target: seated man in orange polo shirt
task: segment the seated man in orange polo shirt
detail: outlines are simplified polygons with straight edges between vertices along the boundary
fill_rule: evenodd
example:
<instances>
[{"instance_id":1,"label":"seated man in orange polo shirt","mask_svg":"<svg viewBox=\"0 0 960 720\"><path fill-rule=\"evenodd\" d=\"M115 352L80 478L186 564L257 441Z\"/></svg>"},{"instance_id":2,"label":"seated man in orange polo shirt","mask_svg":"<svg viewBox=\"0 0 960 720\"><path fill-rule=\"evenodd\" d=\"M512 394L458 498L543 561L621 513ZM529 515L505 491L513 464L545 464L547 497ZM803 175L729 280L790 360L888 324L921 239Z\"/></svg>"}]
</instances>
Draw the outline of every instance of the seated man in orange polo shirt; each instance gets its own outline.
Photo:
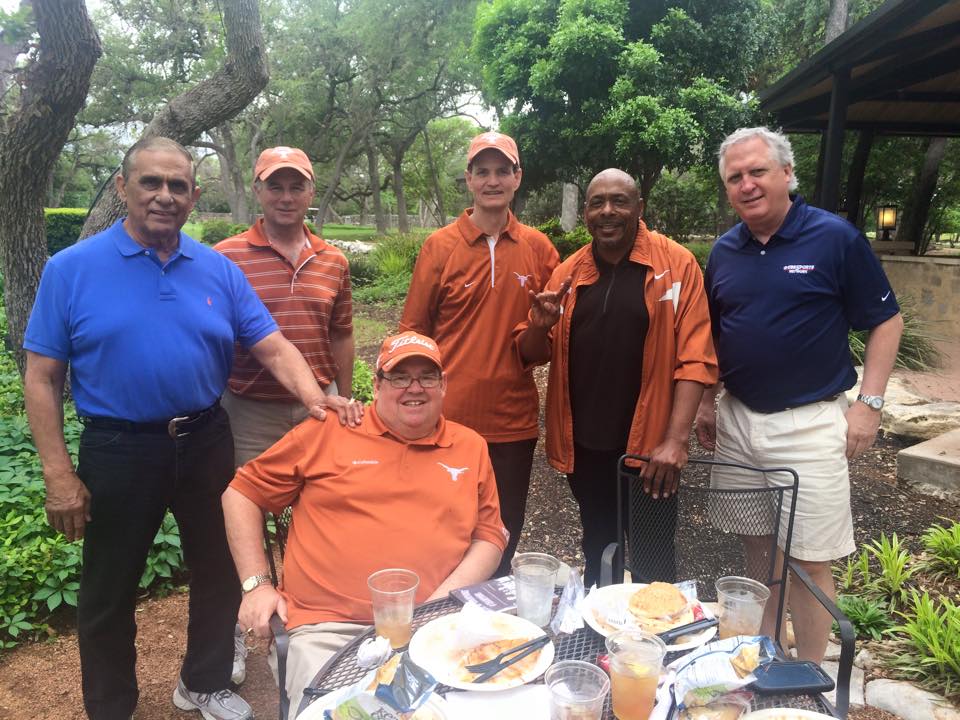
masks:
<instances>
[{"instance_id":1,"label":"seated man in orange polo shirt","mask_svg":"<svg viewBox=\"0 0 960 720\"><path fill-rule=\"evenodd\" d=\"M326 660L373 621L367 578L375 570L394 567L410 568L420 576L416 603L447 595L451 590L488 579L497 567L508 536L501 521L496 484L484 439L474 431L442 417L442 406L447 384L436 342L420 334L406 332L385 339L377 361L374 403L357 427L307 419L264 453L240 468L222 497L227 535L244 592L238 622L263 637L269 637L268 619L277 611L291 633L285 686L293 709L298 708L303 690ZM278 513L292 504L293 516L280 588L272 586L263 549L262 510Z\"/></svg>"}]
</instances>

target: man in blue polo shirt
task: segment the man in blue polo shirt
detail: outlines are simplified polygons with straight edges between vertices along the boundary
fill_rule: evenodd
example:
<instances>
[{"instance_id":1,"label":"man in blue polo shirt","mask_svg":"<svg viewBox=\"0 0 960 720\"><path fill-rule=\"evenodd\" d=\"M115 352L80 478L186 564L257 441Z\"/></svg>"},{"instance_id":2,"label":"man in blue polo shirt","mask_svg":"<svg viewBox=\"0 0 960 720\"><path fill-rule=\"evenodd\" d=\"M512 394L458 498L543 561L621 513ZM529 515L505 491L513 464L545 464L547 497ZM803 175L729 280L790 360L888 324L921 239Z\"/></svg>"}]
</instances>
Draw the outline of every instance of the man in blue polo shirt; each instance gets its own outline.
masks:
<instances>
[{"instance_id":1,"label":"man in blue polo shirt","mask_svg":"<svg viewBox=\"0 0 960 720\"><path fill-rule=\"evenodd\" d=\"M199 195L191 156L181 145L163 137L138 141L126 154L116 186L129 214L108 229L57 254L46 265L26 333L27 366L24 383L27 412L45 475L47 521L70 540L84 537L83 566L78 605L78 629L85 709L93 720L128 720L137 704L134 610L138 585L150 547L168 507L178 522L185 559L191 572L187 650L172 702L182 710L200 710L205 718L251 719L248 703L228 690L234 646L234 629L241 591L226 541L220 497L235 472L229 419L218 404L232 364L234 343L239 341L319 418L328 404L345 413L345 399L327 400L302 356L283 336L240 270L228 259L179 232ZM64 442L62 397L68 363L74 400L84 426L76 471Z\"/></svg>"},{"instance_id":2,"label":"man in blue polo shirt","mask_svg":"<svg viewBox=\"0 0 960 720\"><path fill-rule=\"evenodd\" d=\"M713 390L705 393L697 415L697 439L719 459L761 466L788 466L798 470L800 484L791 554L829 596L835 594L830 562L854 551L847 461L870 447L876 438L887 380L894 364L903 325L896 299L869 243L855 227L835 215L807 205L801 196L789 194L796 186L791 145L785 136L762 127L741 129L726 137L719 150L719 170L730 202L743 221L717 240L707 262L706 283L723 389L715 415ZM788 597L800 658L821 662L832 619L800 583L794 583ZM844 392L857 383L846 337L850 328L869 331L863 377L857 402L848 407ZM765 482L762 476L716 467L711 478L715 486L734 488ZM749 537L759 529L742 527L749 563L770 545L770 537ZM773 631L773 619L766 617L764 631Z\"/></svg>"}]
</instances>

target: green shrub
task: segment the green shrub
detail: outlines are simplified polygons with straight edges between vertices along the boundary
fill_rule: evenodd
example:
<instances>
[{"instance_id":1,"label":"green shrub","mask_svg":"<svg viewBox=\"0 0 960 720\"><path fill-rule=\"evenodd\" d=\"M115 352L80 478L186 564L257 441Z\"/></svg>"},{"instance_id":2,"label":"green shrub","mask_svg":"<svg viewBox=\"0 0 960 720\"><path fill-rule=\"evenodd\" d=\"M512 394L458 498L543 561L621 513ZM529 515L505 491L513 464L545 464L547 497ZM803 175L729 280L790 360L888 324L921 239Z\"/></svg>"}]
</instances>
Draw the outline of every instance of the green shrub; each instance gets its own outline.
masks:
<instances>
[{"instance_id":1,"label":"green shrub","mask_svg":"<svg viewBox=\"0 0 960 720\"><path fill-rule=\"evenodd\" d=\"M560 224L559 218L551 218L536 227L547 236L558 250L561 260L565 259L592 240L591 236L584 225L579 224L569 232L564 232Z\"/></svg>"},{"instance_id":2,"label":"green shrub","mask_svg":"<svg viewBox=\"0 0 960 720\"><path fill-rule=\"evenodd\" d=\"M885 533L881 533L880 538L871 542L864 547L870 552L878 562L880 570L874 581L877 590L888 599L891 609L906 601L910 589L909 583L917 568L907 566L911 557L895 532L889 538Z\"/></svg>"},{"instance_id":3,"label":"green shrub","mask_svg":"<svg viewBox=\"0 0 960 720\"><path fill-rule=\"evenodd\" d=\"M226 238L234 236L247 230L249 226L245 224L235 224L227 220L221 219L212 219L201 222L202 232L202 242L209 245L213 245Z\"/></svg>"},{"instance_id":4,"label":"green shrub","mask_svg":"<svg viewBox=\"0 0 960 720\"><path fill-rule=\"evenodd\" d=\"M960 578L960 523L953 521L947 526L935 525L929 528L923 536L923 542L927 555L923 568L938 577Z\"/></svg>"},{"instance_id":5,"label":"green shrub","mask_svg":"<svg viewBox=\"0 0 960 720\"><path fill-rule=\"evenodd\" d=\"M711 168L709 172L695 171L679 174L672 172L664 172L652 190L646 204L647 224L678 242L683 242L695 235L712 235L714 231L714 216L717 196L715 175Z\"/></svg>"},{"instance_id":6,"label":"green shrub","mask_svg":"<svg viewBox=\"0 0 960 720\"><path fill-rule=\"evenodd\" d=\"M44 212L48 254L52 255L75 243L81 234L82 228L87 216L87 210L80 208L46 208Z\"/></svg>"},{"instance_id":7,"label":"green shrub","mask_svg":"<svg viewBox=\"0 0 960 720\"><path fill-rule=\"evenodd\" d=\"M373 397L373 374L369 365L360 358L355 358L354 365L352 383L352 392L354 398L366 404L372 401Z\"/></svg>"},{"instance_id":8,"label":"green shrub","mask_svg":"<svg viewBox=\"0 0 960 720\"><path fill-rule=\"evenodd\" d=\"M406 233L387 236L380 241L370 255L370 260L375 267L378 276L392 275L402 272L412 272L419 252L424 240L423 234L411 233Z\"/></svg>"},{"instance_id":9,"label":"green shrub","mask_svg":"<svg viewBox=\"0 0 960 720\"><path fill-rule=\"evenodd\" d=\"M911 596L911 607L905 612L898 613L905 619L904 624L896 627L896 631L904 634L906 638L900 645L899 652L887 658L886 662L904 677L916 680L929 689L955 699L960 693L960 607L947 598L941 598L937 606L926 592L921 596L914 590Z\"/></svg>"},{"instance_id":10,"label":"green shrub","mask_svg":"<svg viewBox=\"0 0 960 720\"><path fill-rule=\"evenodd\" d=\"M356 289L353 294L354 301L360 303L380 303L393 306L400 305L405 301L412 275L408 272L394 275L380 275L370 284Z\"/></svg>"},{"instance_id":11,"label":"green shrub","mask_svg":"<svg viewBox=\"0 0 960 720\"><path fill-rule=\"evenodd\" d=\"M873 600L857 595L837 595L836 604L852 623L859 638L866 639L881 640L884 633L893 627L894 623L886 606ZM835 623L834 632L840 633Z\"/></svg>"},{"instance_id":12,"label":"green shrub","mask_svg":"<svg viewBox=\"0 0 960 720\"><path fill-rule=\"evenodd\" d=\"M711 242L697 241L685 243L684 247L690 251L695 257L702 270L705 273L707 261L713 245Z\"/></svg>"},{"instance_id":13,"label":"green shrub","mask_svg":"<svg viewBox=\"0 0 960 720\"><path fill-rule=\"evenodd\" d=\"M552 242L556 243L557 239L561 238L565 233L562 228L559 217L553 217L536 226L538 230L545 234Z\"/></svg>"},{"instance_id":14,"label":"green shrub","mask_svg":"<svg viewBox=\"0 0 960 720\"><path fill-rule=\"evenodd\" d=\"M353 288L361 287L370 284L375 280L377 272L375 264L369 259L367 255L355 253L345 253L349 264L351 283Z\"/></svg>"},{"instance_id":15,"label":"green shrub","mask_svg":"<svg viewBox=\"0 0 960 720\"><path fill-rule=\"evenodd\" d=\"M908 295L897 297L904 323L904 328L897 355L895 367L923 371L940 366L940 354L934 343L935 338L928 331L926 322L916 313L914 299ZM864 331L850 331L849 336L850 351L855 363L862 365L868 333Z\"/></svg>"}]
</instances>

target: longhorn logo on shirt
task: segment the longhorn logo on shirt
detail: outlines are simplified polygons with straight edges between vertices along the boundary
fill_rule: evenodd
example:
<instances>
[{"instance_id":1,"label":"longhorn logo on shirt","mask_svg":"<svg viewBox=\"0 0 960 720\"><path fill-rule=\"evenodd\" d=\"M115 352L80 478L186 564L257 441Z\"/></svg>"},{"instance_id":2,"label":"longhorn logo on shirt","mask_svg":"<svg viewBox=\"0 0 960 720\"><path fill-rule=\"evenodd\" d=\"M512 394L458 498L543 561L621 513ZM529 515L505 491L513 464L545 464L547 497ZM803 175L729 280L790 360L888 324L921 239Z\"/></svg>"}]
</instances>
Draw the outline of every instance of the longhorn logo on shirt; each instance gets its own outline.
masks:
<instances>
[{"instance_id":1,"label":"longhorn logo on shirt","mask_svg":"<svg viewBox=\"0 0 960 720\"><path fill-rule=\"evenodd\" d=\"M438 461L437 464L444 468L450 475L452 481L456 482L461 474L465 472L469 469L468 467L458 468L448 466L443 463Z\"/></svg>"},{"instance_id":2,"label":"longhorn logo on shirt","mask_svg":"<svg viewBox=\"0 0 960 720\"><path fill-rule=\"evenodd\" d=\"M514 271L514 274L517 278L519 282L521 288L524 288L527 280L532 278L532 274L521 275Z\"/></svg>"}]
</instances>

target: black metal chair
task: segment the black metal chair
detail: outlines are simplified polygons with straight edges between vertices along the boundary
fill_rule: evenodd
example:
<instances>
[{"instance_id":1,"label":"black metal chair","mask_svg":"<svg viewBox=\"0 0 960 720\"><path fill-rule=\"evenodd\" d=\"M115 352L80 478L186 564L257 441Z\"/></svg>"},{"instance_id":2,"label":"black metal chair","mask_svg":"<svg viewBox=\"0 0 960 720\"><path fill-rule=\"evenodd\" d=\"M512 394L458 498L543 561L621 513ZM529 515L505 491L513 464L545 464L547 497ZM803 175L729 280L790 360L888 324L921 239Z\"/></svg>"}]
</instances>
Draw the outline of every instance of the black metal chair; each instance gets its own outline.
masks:
<instances>
[{"instance_id":1,"label":"black metal chair","mask_svg":"<svg viewBox=\"0 0 960 720\"><path fill-rule=\"evenodd\" d=\"M696 580L700 600L715 601L714 580L725 575L740 575L758 580L772 588L770 601L776 603L776 641L779 645L788 571L808 588L840 626L841 654L837 682L836 710L839 717L847 716L849 683L854 651L854 632L851 624L836 606L789 557L799 477L791 468L762 468L701 458L690 458L688 468L721 466L778 477L780 482L749 489L726 490L710 487L709 473L685 471L677 493L672 498L654 500L644 493L638 465L649 458L624 454L618 463L617 486L617 538L626 538L626 554L621 543L613 543L603 551L600 586L622 581L628 569L634 582ZM758 538L749 557L744 548L743 536Z\"/></svg>"},{"instance_id":2,"label":"black metal chair","mask_svg":"<svg viewBox=\"0 0 960 720\"><path fill-rule=\"evenodd\" d=\"M265 553L267 557L274 586L279 586L280 575L274 555L271 539L271 530L276 543L279 559L283 559L292 516L291 508L287 507L280 515L265 513L263 529ZM279 695L279 720L287 720L290 702L285 689L286 667L289 644L289 636L285 626L278 614L274 613L269 621L277 656Z\"/></svg>"}]
</instances>

